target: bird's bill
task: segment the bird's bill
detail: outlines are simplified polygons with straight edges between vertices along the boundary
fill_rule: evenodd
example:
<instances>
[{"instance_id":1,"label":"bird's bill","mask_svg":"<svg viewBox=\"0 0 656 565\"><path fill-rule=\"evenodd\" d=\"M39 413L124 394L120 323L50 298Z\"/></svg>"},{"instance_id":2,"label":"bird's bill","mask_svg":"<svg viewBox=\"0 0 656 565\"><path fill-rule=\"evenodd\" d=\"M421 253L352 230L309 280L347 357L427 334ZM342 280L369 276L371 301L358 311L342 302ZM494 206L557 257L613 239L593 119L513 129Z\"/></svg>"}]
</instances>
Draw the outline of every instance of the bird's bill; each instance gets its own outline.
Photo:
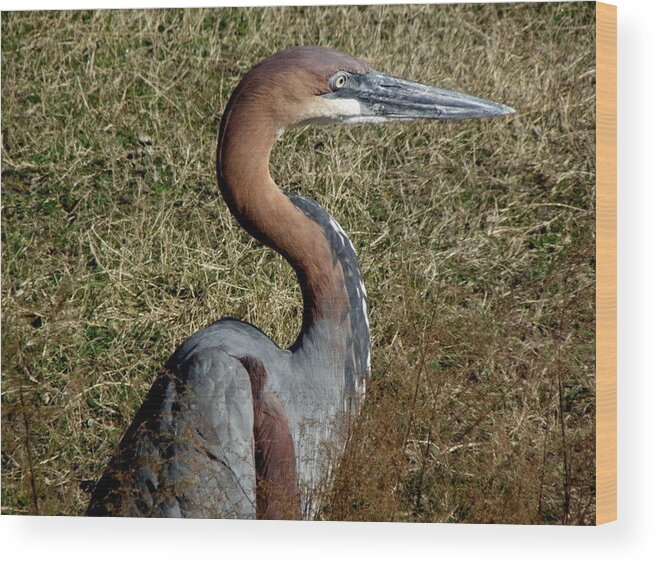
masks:
<instances>
[{"instance_id":1,"label":"bird's bill","mask_svg":"<svg viewBox=\"0 0 656 565\"><path fill-rule=\"evenodd\" d=\"M322 95L341 115L334 118L341 123L376 123L422 119L451 120L496 117L515 113L514 109L505 105L459 92L440 88L406 80L375 72L371 72L361 75L351 74L344 88Z\"/></svg>"}]
</instances>

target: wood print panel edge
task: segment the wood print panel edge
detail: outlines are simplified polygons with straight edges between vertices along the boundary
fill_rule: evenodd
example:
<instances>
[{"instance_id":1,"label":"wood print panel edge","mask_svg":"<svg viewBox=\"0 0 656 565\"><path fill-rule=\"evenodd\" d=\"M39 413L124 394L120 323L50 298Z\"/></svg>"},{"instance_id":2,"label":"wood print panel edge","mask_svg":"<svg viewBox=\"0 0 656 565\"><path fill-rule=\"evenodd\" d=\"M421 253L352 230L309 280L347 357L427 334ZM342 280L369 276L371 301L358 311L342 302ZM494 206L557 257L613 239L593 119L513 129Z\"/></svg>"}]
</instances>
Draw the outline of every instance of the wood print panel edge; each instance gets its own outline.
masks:
<instances>
[{"instance_id":1,"label":"wood print panel edge","mask_svg":"<svg viewBox=\"0 0 656 565\"><path fill-rule=\"evenodd\" d=\"M596 523L601 524L615 520L617 516L617 312L617 197L617 10L615 6L596 2L596 164L597 168L596 219L596 407Z\"/></svg>"}]
</instances>

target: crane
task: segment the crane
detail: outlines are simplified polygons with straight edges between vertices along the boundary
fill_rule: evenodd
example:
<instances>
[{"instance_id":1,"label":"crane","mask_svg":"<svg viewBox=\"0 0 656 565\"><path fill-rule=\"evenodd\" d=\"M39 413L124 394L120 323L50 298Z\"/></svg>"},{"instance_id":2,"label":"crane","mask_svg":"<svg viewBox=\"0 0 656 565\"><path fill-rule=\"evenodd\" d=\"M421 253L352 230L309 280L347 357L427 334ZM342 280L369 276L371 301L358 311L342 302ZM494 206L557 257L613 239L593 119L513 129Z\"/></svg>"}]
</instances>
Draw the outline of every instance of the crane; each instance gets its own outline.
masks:
<instances>
[{"instance_id":1,"label":"crane","mask_svg":"<svg viewBox=\"0 0 656 565\"><path fill-rule=\"evenodd\" d=\"M230 212L250 235L277 251L294 268L303 296L303 316L300 334L290 349L281 349L258 328L230 317L221 319L192 335L178 347L153 385L93 491L86 514L100 516L203 517L277 519L312 518L318 510L345 445L350 424L360 411L370 370L370 337L367 313L367 298L354 246L335 219L316 202L305 196L283 192L269 175L269 159L274 143L288 127L310 124L373 124L420 119L442 120L504 116L514 112L513 108L483 99L382 74L352 56L327 47L297 47L278 52L256 65L244 76L229 99L220 123L216 159L217 182Z\"/></svg>"}]
</instances>

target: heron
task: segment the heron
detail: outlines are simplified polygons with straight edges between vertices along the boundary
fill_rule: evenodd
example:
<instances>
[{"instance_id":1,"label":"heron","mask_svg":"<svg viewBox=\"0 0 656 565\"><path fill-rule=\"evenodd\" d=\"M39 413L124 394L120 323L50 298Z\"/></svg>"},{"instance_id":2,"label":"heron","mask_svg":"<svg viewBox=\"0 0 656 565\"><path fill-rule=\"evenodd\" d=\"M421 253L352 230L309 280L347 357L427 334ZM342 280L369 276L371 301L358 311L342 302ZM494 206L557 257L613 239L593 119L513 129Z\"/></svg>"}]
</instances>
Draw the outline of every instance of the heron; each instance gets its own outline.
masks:
<instances>
[{"instance_id":1,"label":"heron","mask_svg":"<svg viewBox=\"0 0 656 565\"><path fill-rule=\"evenodd\" d=\"M361 60L328 47L297 47L275 53L250 69L233 91L220 121L216 155L216 173L221 194L234 218L252 236L280 254L295 271L302 294L303 310L300 334L289 349L281 349L257 327L227 316L192 335L177 348L152 386L91 495L88 516L211 517L242 519L306 519L315 517L329 488L353 423L362 406L371 365L370 334L367 312L367 296L354 246L337 221L312 198L282 191L270 176L269 161L272 148L287 128L312 124L379 124L420 119L445 120L502 116L515 112L508 106L462 93L398 78L378 72Z\"/></svg>"}]
</instances>

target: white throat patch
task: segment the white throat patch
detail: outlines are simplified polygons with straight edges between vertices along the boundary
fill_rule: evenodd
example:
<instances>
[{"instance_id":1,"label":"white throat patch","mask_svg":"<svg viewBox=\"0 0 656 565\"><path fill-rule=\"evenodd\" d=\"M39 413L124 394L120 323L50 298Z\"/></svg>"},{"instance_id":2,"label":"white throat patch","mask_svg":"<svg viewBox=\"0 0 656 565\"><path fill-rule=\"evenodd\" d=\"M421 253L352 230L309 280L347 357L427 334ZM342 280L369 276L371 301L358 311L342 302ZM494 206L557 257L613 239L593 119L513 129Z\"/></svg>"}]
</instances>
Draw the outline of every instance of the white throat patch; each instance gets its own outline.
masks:
<instances>
[{"instance_id":1,"label":"white throat patch","mask_svg":"<svg viewBox=\"0 0 656 565\"><path fill-rule=\"evenodd\" d=\"M317 98L316 103L309 106L304 114L303 119L298 125L303 125L314 124L321 125L337 123L338 124L350 124L383 123L389 120L381 116L376 116L369 114L367 108L361 105L359 101L355 99L339 98Z\"/></svg>"}]
</instances>

